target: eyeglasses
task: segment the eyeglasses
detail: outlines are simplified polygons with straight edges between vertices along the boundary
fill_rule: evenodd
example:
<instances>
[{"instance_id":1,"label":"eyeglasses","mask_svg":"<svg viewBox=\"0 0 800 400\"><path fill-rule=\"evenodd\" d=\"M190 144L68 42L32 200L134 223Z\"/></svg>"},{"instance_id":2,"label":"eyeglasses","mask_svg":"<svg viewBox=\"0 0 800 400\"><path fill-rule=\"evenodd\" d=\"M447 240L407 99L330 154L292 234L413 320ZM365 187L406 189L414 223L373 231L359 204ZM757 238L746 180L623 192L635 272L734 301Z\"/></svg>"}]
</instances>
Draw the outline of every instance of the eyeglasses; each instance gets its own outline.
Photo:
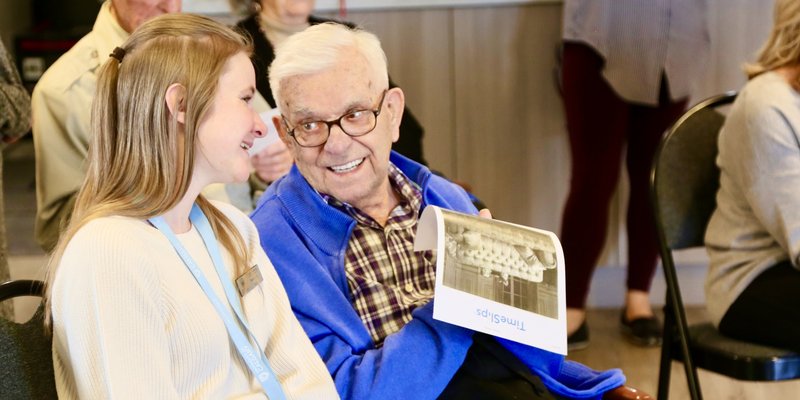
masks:
<instances>
[{"instance_id":1,"label":"eyeglasses","mask_svg":"<svg viewBox=\"0 0 800 400\"><path fill-rule=\"evenodd\" d=\"M353 137L357 137L365 135L374 130L377 124L377 118L380 114L385 96L388 90L384 90L378 105L377 109L371 110L368 109L351 111L335 119L327 121L310 121L301 123L290 129L286 117L282 115L282 119L287 131L288 135L293 137L298 144L303 147L316 147L324 145L327 141L330 135L330 131L335 124L347 135Z\"/></svg>"}]
</instances>

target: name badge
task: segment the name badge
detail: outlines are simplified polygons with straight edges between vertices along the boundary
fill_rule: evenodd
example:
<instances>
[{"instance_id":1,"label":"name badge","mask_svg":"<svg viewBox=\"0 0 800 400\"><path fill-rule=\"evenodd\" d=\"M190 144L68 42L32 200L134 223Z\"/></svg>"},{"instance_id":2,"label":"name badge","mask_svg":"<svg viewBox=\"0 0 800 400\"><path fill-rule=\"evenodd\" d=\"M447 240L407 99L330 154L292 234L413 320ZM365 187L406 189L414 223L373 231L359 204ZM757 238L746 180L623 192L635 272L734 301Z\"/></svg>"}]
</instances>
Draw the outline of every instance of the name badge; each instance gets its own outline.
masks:
<instances>
[{"instance_id":1,"label":"name badge","mask_svg":"<svg viewBox=\"0 0 800 400\"><path fill-rule=\"evenodd\" d=\"M236 283L240 296L244 296L255 287L259 285L263 280L263 278L257 265L255 265L246 272L236 279Z\"/></svg>"}]
</instances>

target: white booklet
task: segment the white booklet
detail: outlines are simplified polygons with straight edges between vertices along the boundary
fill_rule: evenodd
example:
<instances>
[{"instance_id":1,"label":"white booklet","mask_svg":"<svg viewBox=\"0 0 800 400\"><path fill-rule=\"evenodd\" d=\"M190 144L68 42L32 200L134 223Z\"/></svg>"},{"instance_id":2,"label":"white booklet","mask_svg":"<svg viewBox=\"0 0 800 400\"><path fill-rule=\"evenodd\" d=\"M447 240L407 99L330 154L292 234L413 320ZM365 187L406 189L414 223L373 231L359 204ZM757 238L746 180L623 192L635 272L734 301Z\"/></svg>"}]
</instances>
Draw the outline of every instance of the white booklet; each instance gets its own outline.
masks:
<instances>
[{"instance_id":1,"label":"white booklet","mask_svg":"<svg viewBox=\"0 0 800 400\"><path fill-rule=\"evenodd\" d=\"M451 211L428 205L420 218L414 247L415 251L436 250L436 274L434 318L439 320L560 354L566 355L567 350L564 254L558 238L551 232L514 224Z\"/></svg>"}]
</instances>

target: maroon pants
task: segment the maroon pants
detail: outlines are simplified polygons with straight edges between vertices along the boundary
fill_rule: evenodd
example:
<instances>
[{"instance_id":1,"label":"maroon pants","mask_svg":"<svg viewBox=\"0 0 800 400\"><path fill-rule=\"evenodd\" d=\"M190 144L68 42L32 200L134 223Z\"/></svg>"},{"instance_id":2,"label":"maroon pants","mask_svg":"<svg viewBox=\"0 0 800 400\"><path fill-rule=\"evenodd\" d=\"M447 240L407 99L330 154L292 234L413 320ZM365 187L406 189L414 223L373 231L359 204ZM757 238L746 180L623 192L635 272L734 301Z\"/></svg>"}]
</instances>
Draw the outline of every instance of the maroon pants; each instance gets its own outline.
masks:
<instances>
[{"instance_id":1,"label":"maroon pants","mask_svg":"<svg viewBox=\"0 0 800 400\"><path fill-rule=\"evenodd\" d=\"M664 78L661 87L658 107L630 103L620 98L602 77L603 59L589 46L576 43L565 43L563 55L563 97L572 159L570 189L563 216L561 239L565 255L567 306L571 308L584 308L592 274L605 242L608 223L610 202L618 181L624 151L630 186L630 194L627 211L628 263L627 288L634 290L649 291L657 260L657 248L656 233L649 198L649 175L655 151L665 131L685 110L686 100L671 102Z\"/></svg>"}]
</instances>

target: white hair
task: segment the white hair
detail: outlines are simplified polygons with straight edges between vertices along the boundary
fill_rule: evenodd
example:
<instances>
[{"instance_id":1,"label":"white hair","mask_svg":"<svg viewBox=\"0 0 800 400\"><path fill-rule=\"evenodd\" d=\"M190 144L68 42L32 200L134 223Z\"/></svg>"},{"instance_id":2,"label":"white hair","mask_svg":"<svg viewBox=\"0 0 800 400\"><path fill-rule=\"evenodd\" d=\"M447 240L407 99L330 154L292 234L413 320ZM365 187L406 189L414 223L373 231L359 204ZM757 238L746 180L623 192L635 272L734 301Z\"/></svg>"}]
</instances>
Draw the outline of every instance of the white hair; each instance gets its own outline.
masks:
<instances>
[{"instance_id":1,"label":"white hair","mask_svg":"<svg viewBox=\"0 0 800 400\"><path fill-rule=\"evenodd\" d=\"M269 81L276 104L281 105L281 83L288 78L300 75L307 75L321 72L337 63L344 52L348 50L355 50L362 55L370 66L376 78L384 87L388 87L388 79L387 62L385 54L381 47L379 39L372 33L356 28L352 28L339 23L330 22L312 26L287 38L275 51L275 58L269 69Z\"/></svg>"}]
</instances>

